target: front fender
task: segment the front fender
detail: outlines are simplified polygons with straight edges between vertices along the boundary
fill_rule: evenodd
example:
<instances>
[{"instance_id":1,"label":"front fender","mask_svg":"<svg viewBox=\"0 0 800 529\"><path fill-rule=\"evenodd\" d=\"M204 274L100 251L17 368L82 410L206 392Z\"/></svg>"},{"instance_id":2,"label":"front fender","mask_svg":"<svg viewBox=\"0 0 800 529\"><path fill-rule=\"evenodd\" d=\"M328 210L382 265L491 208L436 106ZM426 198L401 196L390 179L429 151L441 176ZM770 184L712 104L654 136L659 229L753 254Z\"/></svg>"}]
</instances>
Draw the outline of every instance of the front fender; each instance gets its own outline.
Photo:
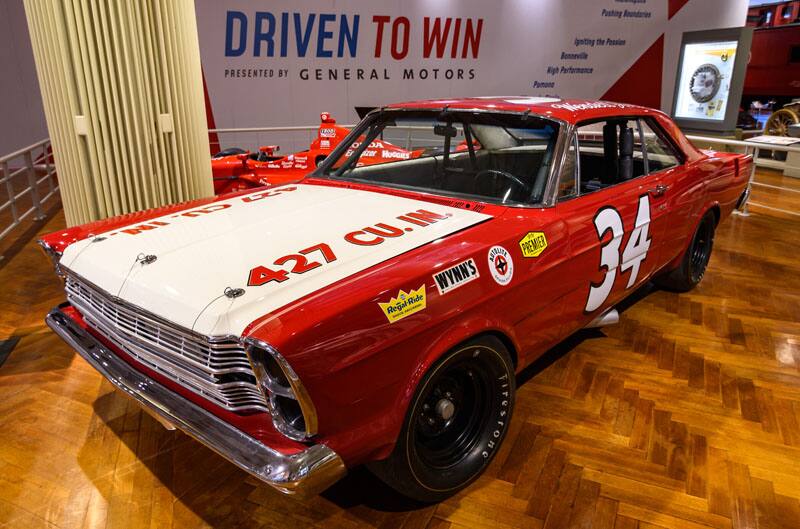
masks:
<instances>
[{"instance_id":1,"label":"front fender","mask_svg":"<svg viewBox=\"0 0 800 529\"><path fill-rule=\"evenodd\" d=\"M470 317L459 316L458 326L452 326L450 322L444 322L425 333L431 338L427 347L423 348L416 362L416 367L409 378L397 392L395 400L392 406L392 415L393 419L385 424L385 439L389 441L382 445L370 455L370 459L378 460L383 459L391 453L404 422L411 400L424 376L437 361L446 353L458 345L478 336L487 334L498 335L507 339L512 344L514 351L508 351L514 361L519 347L513 328L506 325L498 319L488 318L482 315L477 314Z\"/></svg>"}]
</instances>

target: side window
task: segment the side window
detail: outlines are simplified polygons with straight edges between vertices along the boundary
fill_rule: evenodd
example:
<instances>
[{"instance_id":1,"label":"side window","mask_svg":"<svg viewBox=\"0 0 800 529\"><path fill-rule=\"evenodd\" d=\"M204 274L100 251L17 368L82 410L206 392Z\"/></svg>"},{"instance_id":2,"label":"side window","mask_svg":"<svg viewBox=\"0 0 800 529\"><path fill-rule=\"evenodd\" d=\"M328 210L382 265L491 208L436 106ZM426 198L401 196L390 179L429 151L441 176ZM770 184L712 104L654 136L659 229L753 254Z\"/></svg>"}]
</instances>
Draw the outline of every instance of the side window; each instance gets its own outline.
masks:
<instances>
[{"instance_id":1,"label":"side window","mask_svg":"<svg viewBox=\"0 0 800 529\"><path fill-rule=\"evenodd\" d=\"M560 172L558 184L558 200L565 200L577 196L577 169L576 165L577 161L577 137L573 136L572 140L570 141L564 162Z\"/></svg>"},{"instance_id":2,"label":"side window","mask_svg":"<svg viewBox=\"0 0 800 529\"><path fill-rule=\"evenodd\" d=\"M615 118L610 120L590 123L578 126L578 165L580 173L580 193L585 194L630 180L642 176L646 173L641 143L638 119Z\"/></svg>"},{"instance_id":3,"label":"side window","mask_svg":"<svg viewBox=\"0 0 800 529\"><path fill-rule=\"evenodd\" d=\"M669 143L664 140L664 134L656 124L651 123L649 119L640 119L644 140L649 172L655 172L679 165L680 163L674 149Z\"/></svg>"}]
</instances>

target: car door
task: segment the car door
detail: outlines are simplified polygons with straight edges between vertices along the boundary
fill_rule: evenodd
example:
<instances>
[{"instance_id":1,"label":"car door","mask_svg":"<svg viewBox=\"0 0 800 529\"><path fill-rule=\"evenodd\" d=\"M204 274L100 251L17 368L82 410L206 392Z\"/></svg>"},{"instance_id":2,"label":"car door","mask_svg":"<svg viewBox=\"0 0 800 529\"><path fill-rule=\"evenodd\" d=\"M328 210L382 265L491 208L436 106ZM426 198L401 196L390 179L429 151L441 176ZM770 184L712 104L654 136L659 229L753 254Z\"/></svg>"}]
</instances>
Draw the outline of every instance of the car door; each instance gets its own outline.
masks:
<instances>
[{"instance_id":1,"label":"car door","mask_svg":"<svg viewBox=\"0 0 800 529\"><path fill-rule=\"evenodd\" d=\"M645 155L652 185L650 194L653 220L653 225L661 229L661 235L658 246L658 254L653 256L660 265L666 264L678 256L683 251L695 202L703 194L703 179L699 178L698 171L691 171L687 168L683 154L671 141L668 133L652 117L640 118Z\"/></svg>"},{"instance_id":2,"label":"car door","mask_svg":"<svg viewBox=\"0 0 800 529\"><path fill-rule=\"evenodd\" d=\"M561 196L556 206L559 216L566 223L569 234L570 254L566 280L571 284L564 307L565 320L575 322L576 329L621 300L626 295L649 278L656 268L659 240L663 235L665 217L660 209L664 195L658 187L662 176L647 174L638 121L634 118L616 118L577 125L574 139L577 156L577 182L575 194Z\"/></svg>"}]
</instances>

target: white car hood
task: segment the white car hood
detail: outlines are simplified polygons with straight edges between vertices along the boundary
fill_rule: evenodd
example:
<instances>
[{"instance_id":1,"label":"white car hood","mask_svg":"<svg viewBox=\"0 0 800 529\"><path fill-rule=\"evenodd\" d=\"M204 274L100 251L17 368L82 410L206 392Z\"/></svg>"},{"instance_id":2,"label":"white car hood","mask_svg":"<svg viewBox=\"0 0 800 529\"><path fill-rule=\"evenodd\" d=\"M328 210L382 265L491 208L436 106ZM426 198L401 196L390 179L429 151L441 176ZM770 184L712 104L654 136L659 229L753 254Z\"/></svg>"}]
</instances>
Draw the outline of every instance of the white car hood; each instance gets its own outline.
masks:
<instances>
[{"instance_id":1,"label":"white car hood","mask_svg":"<svg viewBox=\"0 0 800 529\"><path fill-rule=\"evenodd\" d=\"M61 260L62 265L107 292L181 326L206 335L240 335L251 322L296 300L381 262L490 218L484 214L386 194L319 185L293 184L251 193L166 215L74 243L66 248ZM321 243L329 245L337 259L327 264L319 250L308 254L308 260L320 262L320 266L301 274L290 273L285 281L274 281L258 286L248 286L249 270L262 265L274 270L290 270L294 264L291 260L278 267L275 260ZM344 239L345 234L382 222L403 230L403 235L385 239L377 245L357 245ZM447 217L423 226L396 218L421 209ZM224 295L228 287L245 289L245 293L235 299ZM142 257L155 256L155 261L143 265Z\"/></svg>"}]
</instances>

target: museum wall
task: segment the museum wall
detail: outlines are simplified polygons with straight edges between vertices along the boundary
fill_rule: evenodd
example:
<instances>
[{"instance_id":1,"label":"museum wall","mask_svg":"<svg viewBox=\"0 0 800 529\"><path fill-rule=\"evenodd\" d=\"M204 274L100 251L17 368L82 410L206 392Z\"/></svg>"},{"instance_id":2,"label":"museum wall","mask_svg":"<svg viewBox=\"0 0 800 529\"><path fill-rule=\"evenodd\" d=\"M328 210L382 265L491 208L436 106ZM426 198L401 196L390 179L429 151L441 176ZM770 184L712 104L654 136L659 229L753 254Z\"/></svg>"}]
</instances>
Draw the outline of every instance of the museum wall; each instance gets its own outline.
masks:
<instances>
[{"instance_id":1,"label":"museum wall","mask_svg":"<svg viewBox=\"0 0 800 529\"><path fill-rule=\"evenodd\" d=\"M0 129L0 156L27 146L48 136L39 88L22 0L5 0L0 3L0 88L0 119L4 125Z\"/></svg>"},{"instance_id":2,"label":"museum wall","mask_svg":"<svg viewBox=\"0 0 800 529\"><path fill-rule=\"evenodd\" d=\"M321 110L329 111L343 123L357 120L354 107L377 106L388 102L438 97L484 95L549 95L580 98L601 98L669 109L681 36L684 31L740 26L745 22L748 0L639 0L591 2L580 0L507 1L488 5L482 0L397 2L393 0L317 2L306 0L263 3L256 0L196 0L202 59L214 122L219 127L314 124Z\"/></svg>"},{"instance_id":3,"label":"museum wall","mask_svg":"<svg viewBox=\"0 0 800 529\"><path fill-rule=\"evenodd\" d=\"M196 0L200 46L212 123L221 128L315 124L321 110L330 111L343 123L357 120L355 106L368 107L393 101L450 96L521 94L587 98L605 98L670 109L680 37L686 31L744 25L748 0L645 0L590 2L575 0L508 1L496 4L488 11L480 0L399 2L384 0L365 3L357 0L314 2L307 0L262 2L258 0ZM0 132L0 153L6 153L47 136L22 0L0 2L0 91L0 112L6 125Z\"/></svg>"}]
</instances>

